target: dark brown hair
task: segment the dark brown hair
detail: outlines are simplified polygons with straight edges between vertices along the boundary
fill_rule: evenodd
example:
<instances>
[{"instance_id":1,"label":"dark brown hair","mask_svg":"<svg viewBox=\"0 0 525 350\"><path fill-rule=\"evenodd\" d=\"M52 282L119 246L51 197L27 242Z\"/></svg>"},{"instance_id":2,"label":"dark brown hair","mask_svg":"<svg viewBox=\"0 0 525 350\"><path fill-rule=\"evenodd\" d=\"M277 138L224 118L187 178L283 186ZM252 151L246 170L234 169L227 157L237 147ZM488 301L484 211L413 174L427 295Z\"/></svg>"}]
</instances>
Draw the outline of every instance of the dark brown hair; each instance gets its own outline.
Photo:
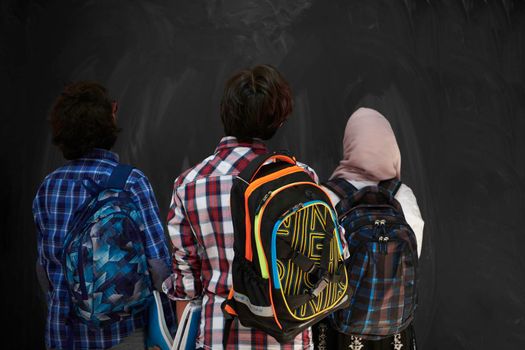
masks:
<instances>
[{"instance_id":1,"label":"dark brown hair","mask_svg":"<svg viewBox=\"0 0 525 350\"><path fill-rule=\"evenodd\" d=\"M52 107L49 120L52 127L53 143L59 147L66 159L73 159L81 157L94 148L111 149L116 141L119 130L116 124L113 114L112 102L109 98L106 89L100 84L96 82L82 81L67 85Z\"/></svg>"},{"instance_id":2,"label":"dark brown hair","mask_svg":"<svg viewBox=\"0 0 525 350\"><path fill-rule=\"evenodd\" d=\"M293 109L292 96L290 86L280 73L273 67L269 65L259 65L250 69L246 69L237 73L227 81L220 106L220 114L226 135L236 137L241 140L245 140L253 138L270 139L291 113Z\"/></svg>"}]
</instances>

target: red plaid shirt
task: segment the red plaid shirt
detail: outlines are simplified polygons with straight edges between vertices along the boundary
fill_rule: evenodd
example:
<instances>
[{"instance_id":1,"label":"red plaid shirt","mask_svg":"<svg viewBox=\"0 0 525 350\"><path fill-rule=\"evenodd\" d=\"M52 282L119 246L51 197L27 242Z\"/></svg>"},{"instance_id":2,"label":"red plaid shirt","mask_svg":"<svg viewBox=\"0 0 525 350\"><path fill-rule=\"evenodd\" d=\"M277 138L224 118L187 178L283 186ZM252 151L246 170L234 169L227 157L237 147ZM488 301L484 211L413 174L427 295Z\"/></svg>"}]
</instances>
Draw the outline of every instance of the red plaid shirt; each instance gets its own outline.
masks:
<instances>
[{"instance_id":1,"label":"red plaid shirt","mask_svg":"<svg viewBox=\"0 0 525 350\"><path fill-rule=\"evenodd\" d=\"M230 192L234 177L248 165L256 156L268 152L262 141L240 142L234 137L223 137L214 154L181 175L175 180L174 189L168 217L168 227L174 251L173 267L174 273L164 283L164 290L173 300L189 300L202 297L203 309L201 317L200 332L197 342L197 348L222 349L224 322L221 304L227 296L232 285L231 266L234 254L233 249L234 232L230 208ZM306 330L297 336L294 342L286 345L281 345L272 337L261 331L244 327L237 320L233 323L229 338L228 349L313 349L311 330ZM307 169L317 182L317 177L312 169Z\"/></svg>"}]
</instances>

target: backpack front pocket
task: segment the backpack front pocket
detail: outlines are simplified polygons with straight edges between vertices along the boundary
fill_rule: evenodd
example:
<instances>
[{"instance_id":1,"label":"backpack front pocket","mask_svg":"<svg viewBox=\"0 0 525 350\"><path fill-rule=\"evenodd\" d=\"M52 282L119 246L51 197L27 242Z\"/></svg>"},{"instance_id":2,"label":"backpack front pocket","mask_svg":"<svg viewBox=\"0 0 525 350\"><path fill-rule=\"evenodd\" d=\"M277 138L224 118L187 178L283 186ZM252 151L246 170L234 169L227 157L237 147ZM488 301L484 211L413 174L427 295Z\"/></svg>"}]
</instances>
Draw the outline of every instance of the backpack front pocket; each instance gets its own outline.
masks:
<instances>
[{"instance_id":1,"label":"backpack front pocket","mask_svg":"<svg viewBox=\"0 0 525 350\"><path fill-rule=\"evenodd\" d=\"M271 269L276 305L286 311L282 314L286 319L298 321L307 321L332 309L342 302L347 295L348 285L348 278L342 255L342 247L330 208L318 201L312 201L293 208L283 214L280 220L275 224L272 236ZM321 277L319 273L322 267L323 254L328 262L325 276Z\"/></svg>"},{"instance_id":2,"label":"backpack front pocket","mask_svg":"<svg viewBox=\"0 0 525 350\"><path fill-rule=\"evenodd\" d=\"M374 334L379 336L389 334L402 323L406 291L403 275L403 251L406 243L399 241L389 241L388 243L372 241L362 245L362 249L356 253L356 259L361 259L360 263L355 264L351 274L353 282L356 276L356 293L352 304L350 324L353 333L360 334Z\"/></svg>"}]
</instances>

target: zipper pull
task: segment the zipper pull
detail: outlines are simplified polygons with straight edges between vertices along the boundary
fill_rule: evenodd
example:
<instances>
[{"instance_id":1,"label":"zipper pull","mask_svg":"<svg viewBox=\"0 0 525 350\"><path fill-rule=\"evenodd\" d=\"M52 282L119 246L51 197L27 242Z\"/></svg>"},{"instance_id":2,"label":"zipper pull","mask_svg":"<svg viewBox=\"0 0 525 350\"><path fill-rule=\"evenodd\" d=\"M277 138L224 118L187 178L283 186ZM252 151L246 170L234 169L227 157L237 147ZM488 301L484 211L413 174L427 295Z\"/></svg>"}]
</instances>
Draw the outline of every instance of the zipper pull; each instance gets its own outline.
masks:
<instances>
[{"instance_id":1,"label":"zipper pull","mask_svg":"<svg viewBox=\"0 0 525 350\"><path fill-rule=\"evenodd\" d=\"M261 202L261 204L264 204L268 199L272 193L272 191L268 191L263 198Z\"/></svg>"},{"instance_id":2,"label":"zipper pull","mask_svg":"<svg viewBox=\"0 0 525 350\"><path fill-rule=\"evenodd\" d=\"M272 193L272 191L268 191L262 199L256 209L255 213L257 214L261 208L271 195Z\"/></svg>"},{"instance_id":3,"label":"zipper pull","mask_svg":"<svg viewBox=\"0 0 525 350\"><path fill-rule=\"evenodd\" d=\"M375 220L374 224L375 226L374 231L377 236L378 232L380 232L380 233L385 235L380 235L378 239L379 243L379 252L386 255L387 253L387 242L389 241L389 237L386 234L386 220L384 219L377 219L379 220Z\"/></svg>"},{"instance_id":4,"label":"zipper pull","mask_svg":"<svg viewBox=\"0 0 525 350\"><path fill-rule=\"evenodd\" d=\"M304 204L302 203L298 203L287 211L285 213L283 216L285 216L289 214L293 213L299 210L304 207Z\"/></svg>"},{"instance_id":5,"label":"zipper pull","mask_svg":"<svg viewBox=\"0 0 525 350\"><path fill-rule=\"evenodd\" d=\"M303 203L299 203L293 207L292 210L294 212L299 210L303 208L304 206L304 204Z\"/></svg>"},{"instance_id":6,"label":"zipper pull","mask_svg":"<svg viewBox=\"0 0 525 350\"><path fill-rule=\"evenodd\" d=\"M379 250L381 249L381 245L382 239L384 237L380 236L378 237L380 225L380 220L375 220L374 224L374 228L373 233L374 237L377 237L380 243L379 246Z\"/></svg>"},{"instance_id":7,"label":"zipper pull","mask_svg":"<svg viewBox=\"0 0 525 350\"><path fill-rule=\"evenodd\" d=\"M383 235L383 254L386 255L387 255L388 251L387 246L387 242L389 241L389 237L387 236L386 225L386 220L384 219L382 220L381 221L381 227Z\"/></svg>"},{"instance_id":8,"label":"zipper pull","mask_svg":"<svg viewBox=\"0 0 525 350\"><path fill-rule=\"evenodd\" d=\"M298 203L298 204L288 210L283 214L279 217L282 218L283 218L303 208L304 206L304 204L302 203Z\"/></svg>"},{"instance_id":9,"label":"zipper pull","mask_svg":"<svg viewBox=\"0 0 525 350\"><path fill-rule=\"evenodd\" d=\"M390 237L386 236L383 238L384 250L384 254L387 255L388 253L387 244L389 240L389 238Z\"/></svg>"}]
</instances>

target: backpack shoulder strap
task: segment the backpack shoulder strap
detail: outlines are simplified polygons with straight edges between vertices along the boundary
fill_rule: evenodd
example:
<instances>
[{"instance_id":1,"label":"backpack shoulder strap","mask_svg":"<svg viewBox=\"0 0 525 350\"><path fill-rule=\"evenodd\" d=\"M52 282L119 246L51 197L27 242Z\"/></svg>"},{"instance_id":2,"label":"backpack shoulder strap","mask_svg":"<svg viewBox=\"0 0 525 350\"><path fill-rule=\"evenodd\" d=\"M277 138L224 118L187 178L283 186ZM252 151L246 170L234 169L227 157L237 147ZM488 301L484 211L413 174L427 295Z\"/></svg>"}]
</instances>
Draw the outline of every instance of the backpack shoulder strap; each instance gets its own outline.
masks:
<instances>
[{"instance_id":1,"label":"backpack shoulder strap","mask_svg":"<svg viewBox=\"0 0 525 350\"><path fill-rule=\"evenodd\" d=\"M122 164L118 164L113 170L110 176L105 185L105 188L124 189L127 180L131 173L134 168L130 165Z\"/></svg>"},{"instance_id":2,"label":"backpack shoulder strap","mask_svg":"<svg viewBox=\"0 0 525 350\"><path fill-rule=\"evenodd\" d=\"M379 182L378 187L380 187L386 190L387 191L394 197L399 189L402 183L399 179L395 178L387 180L386 180Z\"/></svg>"},{"instance_id":3,"label":"backpack shoulder strap","mask_svg":"<svg viewBox=\"0 0 525 350\"><path fill-rule=\"evenodd\" d=\"M350 197L359 190L345 179L339 178L334 178L322 184L336 194L341 200L336 204L335 209L338 215L338 216L342 215L349 209L350 205Z\"/></svg>"},{"instance_id":4,"label":"backpack shoulder strap","mask_svg":"<svg viewBox=\"0 0 525 350\"><path fill-rule=\"evenodd\" d=\"M344 179L340 178L334 178L322 184L329 189L337 195L342 199L350 196L357 191L357 188L351 184L351 183Z\"/></svg>"},{"instance_id":5,"label":"backpack shoulder strap","mask_svg":"<svg viewBox=\"0 0 525 350\"><path fill-rule=\"evenodd\" d=\"M294 165L296 164L295 158L283 151L278 152L273 152L264 154L257 157L249 163L247 167L237 176L246 183L250 183L253 178L261 168L263 164L272 159L287 162Z\"/></svg>"}]
</instances>

